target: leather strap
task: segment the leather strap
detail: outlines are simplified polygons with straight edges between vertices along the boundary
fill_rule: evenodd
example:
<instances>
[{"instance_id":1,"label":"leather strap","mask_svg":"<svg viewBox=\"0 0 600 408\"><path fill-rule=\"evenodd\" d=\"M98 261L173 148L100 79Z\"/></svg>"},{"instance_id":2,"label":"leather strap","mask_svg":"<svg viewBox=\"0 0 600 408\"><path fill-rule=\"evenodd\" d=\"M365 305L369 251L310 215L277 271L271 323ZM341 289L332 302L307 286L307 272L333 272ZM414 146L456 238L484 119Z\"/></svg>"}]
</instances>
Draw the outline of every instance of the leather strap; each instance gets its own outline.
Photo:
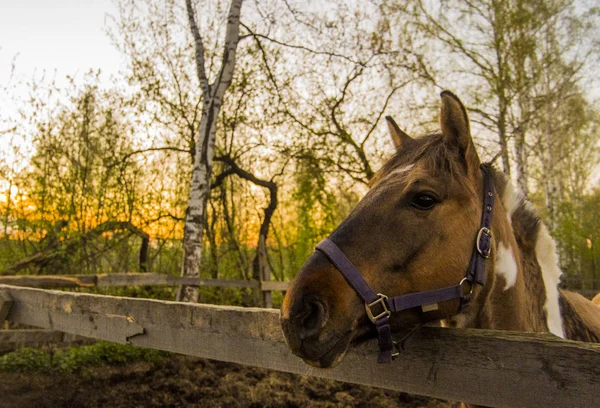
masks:
<instances>
[{"instance_id":1,"label":"leather strap","mask_svg":"<svg viewBox=\"0 0 600 408\"><path fill-rule=\"evenodd\" d=\"M333 241L325 239L316 246L316 249L324 253L336 268L340 271L347 281L367 306L380 298L368 284L358 270ZM391 328L389 324L389 312L387 316L383 316L374 322L378 333L378 339L380 352L378 359L379 363L391 362L394 349L394 341L393 343ZM390 308L386 303L385 307Z\"/></svg>"},{"instance_id":2,"label":"leather strap","mask_svg":"<svg viewBox=\"0 0 600 408\"><path fill-rule=\"evenodd\" d=\"M482 165L481 169L484 175L484 197L481 221L476 244L467 273L467 280L472 283L476 283L483 286L485 283L485 260L490 256L491 252L492 244L491 227L493 215L495 193L491 176L490 171L487 165Z\"/></svg>"},{"instance_id":3,"label":"leather strap","mask_svg":"<svg viewBox=\"0 0 600 408\"><path fill-rule=\"evenodd\" d=\"M365 303L371 303L378 299L377 295L364 279L362 275L358 270L339 248L335 243L328 239L325 239L318 244L317 243L316 249L324 253L335 267L341 272L348 282Z\"/></svg>"},{"instance_id":4,"label":"leather strap","mask_svg":"<svg viewBox=\"0 0 600 408\"><path fill-rule=\"evenodd\" d=\"M389 299L390 307L390 312L400 312L400 311L416 307L438 303L459 298L463 296L463 286L459 284L452 286L443 288L397 296Z\"/></svg>"}]
</instances>

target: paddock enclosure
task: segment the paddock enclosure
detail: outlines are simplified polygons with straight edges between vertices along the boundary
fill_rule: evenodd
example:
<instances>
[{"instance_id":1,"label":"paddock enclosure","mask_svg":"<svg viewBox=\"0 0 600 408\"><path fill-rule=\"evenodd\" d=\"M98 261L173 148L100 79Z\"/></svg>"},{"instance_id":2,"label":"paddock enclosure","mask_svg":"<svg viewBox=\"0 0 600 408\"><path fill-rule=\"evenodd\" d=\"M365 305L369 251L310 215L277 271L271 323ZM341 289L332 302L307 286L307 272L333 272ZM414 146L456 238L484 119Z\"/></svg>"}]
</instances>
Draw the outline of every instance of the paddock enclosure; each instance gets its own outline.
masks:
<instances>
[{"instance_id":1,"label":"paddock enclosure","mask_svg":"<svg viewBox=\"0 0 600 408\"><path fill-rule=\"evenodd\" d=\"M552 335L424 327L406 340L400 357L390 364L376 364L377 344L369 342L350 351L340 366L325 370L312 368L290 353L284 341L279 322L279 311L267 308L247 308L129 298L51 290L46 288L150 284L179 284L181 278L147 274L117 274L113 275L63 276L24 276L0 278L0 320L39 328L43 330L0 330L0 343L19 343L72 340L81 337L139 346L221 361L366 385L451 400L498 407L596 406L600 393L600 345L563 340ZM266 291L286 289L286 282L221 281L203 280L199 284L216 285L248 286Z\"/></svg>"}]
</instances>

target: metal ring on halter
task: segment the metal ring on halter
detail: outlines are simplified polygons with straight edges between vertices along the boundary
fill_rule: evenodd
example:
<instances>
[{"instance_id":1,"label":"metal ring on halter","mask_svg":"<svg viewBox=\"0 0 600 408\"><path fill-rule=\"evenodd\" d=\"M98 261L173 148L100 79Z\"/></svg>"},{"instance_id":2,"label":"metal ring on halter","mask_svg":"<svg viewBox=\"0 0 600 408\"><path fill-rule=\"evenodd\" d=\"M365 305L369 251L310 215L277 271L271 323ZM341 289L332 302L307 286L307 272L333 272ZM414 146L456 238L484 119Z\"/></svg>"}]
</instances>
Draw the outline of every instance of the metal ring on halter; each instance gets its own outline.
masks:
<instances>
[{"instance_id":1,"label":"metal ring on halter","mask_svg":"<svg viewBox=\"0 0 600 408\"><path fill-rule=\"evenodd\" d=\"M465 282L469 284L469 291L465 293L464 288L462 294L463 298L464 296L472 294L473 292L474 285L465 277L460 281L459 286L463 287L463 285Z\"/></svg>"}]
</instances>

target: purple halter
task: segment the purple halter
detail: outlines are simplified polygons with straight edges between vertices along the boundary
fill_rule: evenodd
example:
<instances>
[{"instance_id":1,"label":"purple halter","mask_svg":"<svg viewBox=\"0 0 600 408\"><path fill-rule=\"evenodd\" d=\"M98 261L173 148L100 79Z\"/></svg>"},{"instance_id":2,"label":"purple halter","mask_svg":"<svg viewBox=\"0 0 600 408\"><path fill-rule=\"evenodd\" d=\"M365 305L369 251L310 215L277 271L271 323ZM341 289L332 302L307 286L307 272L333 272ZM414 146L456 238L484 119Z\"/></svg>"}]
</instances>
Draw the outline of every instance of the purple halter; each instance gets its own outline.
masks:
<instances>
[{"instance_id":1,"label":"purple halter","mask_svg":"<svg viewBox=\"0 0 600 408\"><path fill-rule=\"evenodd\" d=\"M421 306L425 311L427 306L455 299L461 299L459 311L469 304L474 284L485 285L485 261L491 254L491 226L494 204L494 189L490 172L483 164L482 169L484 181L484 193L482 217L479 231L466 275L457 285L443 288L391 297L375 292L364 279L358 270L333 241L327 238L320 242L315 248L327 256L334 266L338 269L364 302L367 316L375 325L377 330L380 350L378 359L378 363L390 363L398 354L394 349L396 345L392 339L389 321L391 313L399 312L408 309Z\"/></svg>"}]
</instances>

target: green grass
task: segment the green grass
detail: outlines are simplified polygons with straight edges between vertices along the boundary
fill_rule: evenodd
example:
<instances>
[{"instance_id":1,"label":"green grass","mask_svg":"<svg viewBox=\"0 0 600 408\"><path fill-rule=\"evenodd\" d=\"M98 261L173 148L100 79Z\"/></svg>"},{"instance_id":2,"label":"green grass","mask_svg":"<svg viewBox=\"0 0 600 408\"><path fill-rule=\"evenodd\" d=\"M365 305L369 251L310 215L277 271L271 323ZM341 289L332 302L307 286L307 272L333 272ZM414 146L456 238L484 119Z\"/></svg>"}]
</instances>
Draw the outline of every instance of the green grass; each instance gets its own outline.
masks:
<instances>
[{"instance_id":1,"label":"green grass","mask_svg":"<svg viewBox=\"0 0 600 408\"><path fill-rule=\"evenodd\" d=\"M79 347L74 347L53 351L48 351L30 348L25 348L0 356L0 371L39 372L46 372L71 373L79 371L85 368L102 365L122 365L137 361L160 362L165 359L168 353L160 351L127 345L123 345L106 342L99 342L92 345Z\"/></svg>"}]
</instances>

